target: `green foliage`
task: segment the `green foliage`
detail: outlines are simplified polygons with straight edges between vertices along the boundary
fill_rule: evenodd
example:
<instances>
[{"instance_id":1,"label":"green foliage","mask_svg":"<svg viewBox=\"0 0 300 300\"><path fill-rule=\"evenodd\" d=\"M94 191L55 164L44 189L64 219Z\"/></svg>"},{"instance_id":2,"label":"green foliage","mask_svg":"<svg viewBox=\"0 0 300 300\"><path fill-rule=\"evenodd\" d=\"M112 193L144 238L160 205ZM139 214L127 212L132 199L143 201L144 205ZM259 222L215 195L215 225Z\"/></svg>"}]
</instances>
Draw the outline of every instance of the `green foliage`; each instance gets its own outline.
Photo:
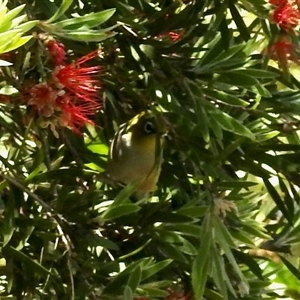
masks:
<instances>
[{"instance_id":1,"label":"green foliage","mask_svg":"<svg viewBox=\"0 0 300 300\"><path fill-rule=\"evenodd\" d=\"M263 52L278 26L268 21L270 5L264 1L166 1L135 0L85 1L26 1L27 22L23 23L25 16L17 17L24 7L22 1L14 0L0 3L0 53L12 51L1 69L0 110L0 247L0 298L29 299L181 299L211 300L299 298L299 232L300 228L299 163L300 148L299 127L300 97L297 71L291 63L289 75L273 61L268 61ZM30 86L45 82L46 70L53 69L40 35L59 40L66 47L69 61L77 59L99 47L103 52L92 62L102 66L101 74L103 106L93 118L97 126L87 125L81 135L64 128L58 128L58 139L49 127L44 128L33 116L25 101L21 102L24 84ZM129 198L134 187L114 188L101 171L105 170L108 147L116 126L153 105L162 112L170 128L164 151L164 161L157 189L148 200L136 201ZM37 38L25 44L31 36L22 36L30 30Z\"/></svg>"},{"instance_id":2,"label":"green foliage","mask_svg":"<svg viewBox=\"0 0 300 300\"><path fill-rule=\"evenodd\" d=\"M22 36L27 32L34 27L37 23L37 21L30 21L22 23L26 18L26 14L18 16L25 6L24 4L16 7L9 11L8 12L7 3L9 1L4 1L0 0L0 19L1 17L0 26L0 53L5 53L16 49L20 47L29 41L33 37L29 35L27 36Z\"/></svg>"},{"instance_id":3,"label":"green foliage","mask_svg":"<svg viewBox=\"0 0 300 300\"><path fill-rule=\"evenodd\" d=\"M61 21L54 23L52 22L62 15L65 9L62 4L62 9L57 11L57 13L50 18L46 23L41 24L44 30L52 34L63 38L86 42L99 42L108 38L114 36L114 33L109 33L109 31L117 26L110 26L109 28L101 29L91 29L99 26L110 18L114 13L116 9L110 9L106 10L96 13L90 13L82 16L74 17L70 19L65 19Z\"/></svg>"}]
</instances>

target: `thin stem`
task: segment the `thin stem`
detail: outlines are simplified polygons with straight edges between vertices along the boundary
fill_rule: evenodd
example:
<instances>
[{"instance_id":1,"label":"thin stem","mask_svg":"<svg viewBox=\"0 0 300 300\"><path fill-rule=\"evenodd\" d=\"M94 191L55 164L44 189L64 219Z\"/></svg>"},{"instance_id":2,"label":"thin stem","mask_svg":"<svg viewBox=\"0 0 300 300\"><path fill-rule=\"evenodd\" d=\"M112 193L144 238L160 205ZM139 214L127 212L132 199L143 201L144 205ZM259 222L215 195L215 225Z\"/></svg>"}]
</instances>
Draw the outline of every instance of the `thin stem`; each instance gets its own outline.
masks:
<instances>
[{"instance_id":1,"label":"thin stem","mask_svg":"<svg viewBox=\"0 0 300 300\"><path fill-rule=\"evenodd\" d=\"M73 246L71 240L68 235L64 233L63 228L65 224L68 224L67 220L63 217L58 215L51 206L50 206L42 200L39 196L32 192L15 179L7 175L3 174L1 174L2 177L10 183L18 188L31 197L37 202L45 209L48 216L53 219L56 223L57 229L58 231L61 235L62 241L64 244L66 248L67 258L67 262L70 280L71 286L71 300L73 300L75 296L74 289L74 281L71 266L72 250Z\"/></svg>"}]
</instances>

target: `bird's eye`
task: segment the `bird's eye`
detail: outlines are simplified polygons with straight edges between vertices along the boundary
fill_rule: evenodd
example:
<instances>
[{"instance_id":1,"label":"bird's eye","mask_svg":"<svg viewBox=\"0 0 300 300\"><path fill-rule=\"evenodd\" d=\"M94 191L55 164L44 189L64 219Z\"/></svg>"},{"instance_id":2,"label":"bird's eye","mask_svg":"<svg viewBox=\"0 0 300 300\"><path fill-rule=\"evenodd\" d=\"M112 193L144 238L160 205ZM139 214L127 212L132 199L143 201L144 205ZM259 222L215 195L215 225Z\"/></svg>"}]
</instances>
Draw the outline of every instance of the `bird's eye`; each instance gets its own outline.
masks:
<instances>
[{"instance_id":1,"label":"bird's eye","mask_svg":"<svg viewBox=\"0 0 300 300\"><path fill-rule=\"evenodd\" d=\"M145 121L144 128L144 132L147 134L155 133L155 131L154 124L152 122L148 121L146 123Z\"/></svg>"}]
</instances>

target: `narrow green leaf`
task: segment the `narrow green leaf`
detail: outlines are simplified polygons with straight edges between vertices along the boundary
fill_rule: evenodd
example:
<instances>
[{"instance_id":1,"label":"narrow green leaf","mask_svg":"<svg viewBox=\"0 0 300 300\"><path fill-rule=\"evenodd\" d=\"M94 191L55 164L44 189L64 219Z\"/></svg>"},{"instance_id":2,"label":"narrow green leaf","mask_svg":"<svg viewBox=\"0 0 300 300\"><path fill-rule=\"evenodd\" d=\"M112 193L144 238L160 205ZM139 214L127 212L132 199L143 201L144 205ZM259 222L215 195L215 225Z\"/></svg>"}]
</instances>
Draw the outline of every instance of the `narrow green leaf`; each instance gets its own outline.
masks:
<instances>
[{"instance_id":1,"label":"narrow green leaf","mask_svg":"<svg viewBox=\"0 0 300 300\"><path fill-rule=\"evenodd\" d=\"M6 26L6 24L10 22L11 20L15 19L16 16L24 9L25 5L26 4L21 4L23 5L18 6L11 10L6 13L4 17L0 19L0 31L2 31L2 28Z\"/></svg>"},{"instance_id":2,"label":"narrow green leaf","mask_svg":"<svg viewBox=\"0 0 300 300\"><path fill-rule=\"evenodd\" d=\"M112 37L117 34L113 32L108 31L111 29L107 29L107 31L102 30L102 31L99 30L95 31L89 30L79 31L59 31L55 33L55 34L64 38L65 38L77 41L88 42L99 42L107 39Z\"/></svg>"},{"instance_id":3,"label":"narrow green leaf","mask_svg":"<svg viewBox=\"0 0 300 300\"><path fill-rule=\"evenodd\" d=\"M208 143L210 140L209 126L209 122L207 114L205 109L201 104L201 106L198 111L198 113L199 115L197 120L200 125L200 126L202 133L203 139Z\"/></svg>"},{"instance_id":4,"label":"narrow green leaf","mask_svg":"<svg viewBox=\"0 0 300 300\"><path fill-rule=\"evenodd\" d=\"M207 65L209 66L212 61L222 52L222 42L220 36L221 35L215 35L215 37L210 43L208 47L207 51L204 52L204 54L199 61L199 65L195 67L192 71L199 74L203 72L203 70L206 70L207 68L206 64Z\"/></svg>"},{"instance_id":5,"label":"narrow green leaf","mask_svg":"<svg viewBox=\"0 0 300 300\"><path fill-rule=\"evenodd\" d=\"M258 237L264 239L270 239L271 237L267 234L265 233L263 228L258 229L250 224L248 226L247 222L244 222L242 226L241 224L241 230L245 231L245 233L247 233L256 237Z\"/></svg>"},{"instance_id":6,"label":"narrow green leaf","mask_svg":"<svg viewBox=\"0 0 300 300\"><path fill-rule=\"evenodd\" d=\"M218 76L217 74L215 77L215 81L227 84L234 86L250 88L254 86L259 84L259 80L254 77L234 71L230 71L232 72L220 72Z\"/></svg>"},{"instance_id":7,"label":"narrow green leaf","mask_svg":"<svg viewBox=\"0 0 300 300\"><path fill-rule=\"evenodd\" d=\"M244 41L248 41L250 38L250 34L242 16L240 14L235 4L231 3L229 5L230 12L237 27L239 31L240 35L243 39Z\"/></svg>"},{"instance_id":8,"label":"narrow green leaf","mask_svg":"<svg viewBox=\"0 0 300 300\"><path fill-rule=\"evenodd\" d=\"M228 50L230 44L231 36L231 31L229 31L227 21L225 13L221 23L220 24L219 28L221 35L222 40L224 49L227 50Z\"/></svg>"},{"instance_id":9,"label":"narrow green leaf","mask_svg":"<svg viewBox=\"0 0 300 300\"><path fill-rule=\"evenodd\" d=\"M223 132L222 130L223 126L222 126L217 122L215 118L209 118L209 124L216 138L221 141L222 139L223 141ZM229 128L232 129L232 127Z\"/></svg>"},{"instance_id":10,"label":"narrow green leaf","mask_svg":"<svg viewBox=\"0 0 300 300\"><path fill-rule=\"evenodd\" d=\"M242 263L248 266L249 268L259 279L263 281L264 279L262 272L263 272L258 263L248 254L246 254L240 251L233 250L233 253L236 258Z\"/></svg>"},{"instance_id":11,"label":"narrow green leaf","mask_svg":"<svg viewBox=\"0 0 300 300\"><path fill-rule=\"evenodd\" d=\"M59 18L66 12L73 2L73 0L62 0L62 2L60 6L58 8L55 13L51 18L47 20L47 23L51 23L58 19Z\"/></svg>"},{"instance_id":12,"label":"narrow green leaf","mask_svg":"<svg viewBox=\"0 0 300 300\"><path fill-rule=\"evenodd\" d=\"M167 259L163 261L161 261L147 268L142 270L142 280L144 280L152 276L157 273L161 270L168 266L173 260L171 259Z\"/></svg>"},{"instance_id":13,"label":"narrow green leaf","mask_svg":"<svg viewBox=\"0 0 300 300\"><path fill-rule=\"evenodd\" d=\"M140 207L137 206L133 204L124 204L116 207L110 208L106 211L105 211L101 217L102 219L106 220L110 220L118 218L125 215L132 214L140 210Z\"/></svg>"},{"instance_id":14,"label":"narrow green leaf","mask_svg":"<svg viewBox=\"0 0 300 300\"><path fill-rule=\"evenodd\" d=\"M293 195L294 200L295 200L298 205L300 204L300 196L298 192L295 188L293 183L290 182L289 185L290 183L290 188ZM0 192L1 190L1 184L0 186Z\"/></svg>"},{"instance_id":15,"label":"narrow green leaf","mask_svg":"<svg viewBox=\"0 0 300 300\"><path fill-rule=\"evenodd\" d=\"M108 9L100 12L87 14L87 15L76 17L58 22L55 23L55 25L61 28L71 29L73 30L77 28L77 29L83 26L87 28L92 28L100 25L106 21L111 18L111 16L115 13L116 9L112 8L114 9ZM68 27L72 27L73 28L68 28Z\"/></svg>"},{"instance_id":16,"label":"narrow green leaf","mask_svg":"<svg viewBox=\"0 0 300 300\"><path fill-rule=\"evenodd\" d=\"M214 119L223 129L234 133L243 136L247 137L255 141L255 137L251 131L246 127L240 123L240 122L224 112L221 111L216 109L217 110L210 111L210 114Z\"/></svg>"},{"instance_id":17,"label":"narrow green leaf","mask_svg":"<svg viewBox=\"0 0 300 300\"><path fill-rule=\"evenodd\" d=\"M183 253L178 249L177 245L175 245L171 243L161 241L161 243L163 246L163 250L167 257L168 257L176 262L178 262L187 265L189 264L189 261Z\"/></svg>"},{"instance_id":18,"label":"narrow green leaf","mask_svg":"<svg viewBox=\"0 0 300 300\"><path fill-rule=\"evenodd\" d=\"M250 187L252 187L258 184L257 182L244 181L240 180L241 181L235 180L237 181L229 181L219 182L215 182L211 185L213 186L221 188L242 188L246 189Z\"/></svg>"},{"instance_id":19,"label":"narrow green leaf","mask_svg":"<svg viewBox=\"0 0 300 300\"><path fill-rule=\"evenodd\" d=\"M38 24L38 21L29 21L24 23L20 25L19 25L13 29L17 29L21 31L20 32L24 33L32 29L32 28Z\"/></svg>"},{"instance_id":20,"label":"narrow green leaf","mask_svg":"<svg viewBox=\"0 0 300 300\"><path fill-rule=\"evenodd\" d=\"M131 286L125 286L123 297L124 300L134 300L133 292L130 287Z\"/></svg>"},{"instance_id":21,"label":"narrow green leaf","mask_svg":"<svg viewBox=\"0 0 300 300\"><path fill-rule=\"evenodd\" d=\"M180 224L163 224L162 227L163 228L167 230L173 231L177 231L182 233L186 235L193 236L197 238L199 238L201 229L200 226L192 224L184 224L186 223Z\"/></svg>"},{"instance_id":22,"label":"narrow green leaf","mask_svg":"<svg viewBox=\"0 0 300 300\"><path fill-rule=\"evenodd\" d=\"M213 290L208 288L206 288L204 294L207 298L207 299L218 300L224 300L223 296L220 295L220 294Z\"/></svg>"},{"instance_id":23,"label":"narrow green leaf","mask_svg":"<svg viewBox=\"0 0 300 300\"><path fill-rule=\"evenodd\" d=\"M105 293L109 293L122 292L122 287L126 285L128 281L130 275L133 270L139 265L143 268L143 266L152 263L152 258L144 258L142 259L134 262L129 265L125 270L120 273L119 273L105 286L104 291ZM114 262L113 261L112 263L115 268L116 266ZM107 264L104 265L107 267Z\"/></svg>"},{"instance_id":24,"label":"narrow green leaf","mask_svg":"<svg viewBox=\"0 0 300 300\"><path fill-rule=\"evenodd\" d=\"M25 231L23 228L24 232L24 236L23 234L21 241L20 239L18 246L16 246L16 250L20 251L21 250L22 250L25 245L30 237L32 233L35 228L34 226L26 226Z\"/></svg>"},{"instance_id":25,"label":"narrow green leaf","mask_svg":"<svg viewBox=\"0 0 300 300\"><path fill-rule=\"evenodd\" d=\"M212 243L212 238L211 234L212 230L211 222L209 217L206 217L202 230L201 239L201 244L199 248L198 253L193 263L191 276L192 280L192 285L194 292L195 299L202 299L204 292L206 284L206 280L209 272L210 272L209 267L211 263L211 258L210 254Z\"/></svg>"},{"instance_id":26,"label":"narrow green leaf","mask_svg":"<svg viewBox=\"0 0 300 300\"><path fill-rule=\"evenodd\" d=\"M6 32L0 33L0 41L1 45L0 49L5 48L5 45L9 44L12 39L16 37L20 32L19 30L15 29L11 30Z\"/></svg>"},{"instance_id":27,"label":"narrow green leaf","mask_svg":"<svg viewBox=\"0 0 300 300\"><path fill-rule=\"evenodd\" d=\"M245 44L236 44L238 45L234 45L227 50L220 53L219 52L215 59L216 60L212 60L212 64L217 64L215 65L222 64L223 61L224 62L232 60L235 57L239 57L243 52L244 47L245 49ZM243 55L242 58L245 58L245 55Z\"/></svg>"},{"instance_id":28,"label":"narrow green leaf","mask_svg":"<svg viewBox=\"0 0 300 300\"><path fill-rule=\"evenodd\" d=\"M197 252L195 248L192 243L191 244L188 240L174 232L170 232L161 231L160 233L160 237L164 242L168 243L172 243L177 249L186 254L191 255L196 255Z\"/></svg>"},{"instance_id":29,"label":"narrow green leaf","mask_svg":"<svg viewBox=\"0 0 300 300\"><path fill-rule=\"evenodd\" d=\"M241 231L233 232L231 233L233 238L239 241L240 241L245 244L249 247L251 247L255 246L254 240L248 235L250 234L247 234L240 230Z\"/></svg>"},{"instance_id":30,"label":"narrow green leaf","mask_svg":"<svg viewBox=\"0 0 300 300\"><path fill-rule=\"evenodd\" d=\"M271 184L267 178L263 178L265 185L272 198L284 216L290 223L291 224L293 223L292 218L283 200L279 195L277 191L273 185Z\"/></svg>"},{"instance_id":31,"label":"narrow green leaf","mask_svg":"<svg viewBox=\"0 0 300 300\"><path fill-rule=\"evenodd\" d=\"M188 207L184 208L184 207L178 210L177 213L179 214L186 215L192 217L201 217L205 215L208 209L207 206L194 206L192 207Z\"/></svg>"},{"instance_id":32,"label":"narrow green leaf","mask_svg":"<svg viewBox=\"0 0 300 300\"><path fill-rule=\"evenodd\" d=\"M129 184L123 188L118 194L115 198L113 203L112 204L110 208L120 206L118 205L126 203L129 201L129 197L137 190L138 185L134 184Z\"/></svg>"},{"instance_id":33,"label":"narrow green leaf","mask_svg":"<svg viewBox=\"0 0 300 300\"><path fill-rule=\"evenodd\" d=\"M18 26L28 18L26 14L25 14L14 18L14 19L6 24L6 26L7 30L18 27Z\"/></svg>"},{"instance_id":34,"label":"narrow green leaf","mask_svg":"<svg viewBox=\"0 0 300 300\"><path fill-rule=\"evenodd\" d=\"M256 85L252 87L252 91L259 94L259 95L267 98L271 98L272 96L272 95L263 85L259 84Z\"/></svg>"},{"instance_id":35,"label":"narrow green leaf","mask_svg":"<svg viewBox=\"0 0 300 300\"><path fill-rule=\"evenodd\" d=\"M249 103L239 98L224 92L211 89L203 89L203 93L205 94L209 97L215 100L218 100L231 105L240 106L245 106L249 105Z\"/></svg>"},{"instance_id":36,"label":"narrow green leaf","mask_svg":"<svg viewBox=\"0 0 300 300\"><path fill-rule=\"evenodd\" d=\"M27 42L33 38L33 36L28 36L18 37L21 35L17 36L16 36L14 40L12 41L4 47L3 48L0 52L4 53L5 52L9 52L18 48L22 46L27 43Z\"/></svg>"},{"instance_id":37,"label":"narrow green leaf","mask_svg":"<svg viewBox=\"0 0 300 300\"><path fill-rule=\"evenodd\" d=\"M294 204L294 199L291 197L290 192L286 186L284 180L279 176L278 175L279 185L283 193L284 203L285 203L288 210L290 216L294 216L295 210L295 206L294 208L295 202Z\"/></svg>"},{"instance_id":38,"label":"narrow green leaf","mask_svg":"<svg viewBox=\"0 0 300 300\"><path fill-rule=\"evenodd\" d=\"M12 237L15 230L15 204L14 197L11 196L5 208L4 215L4 222L2 227L3 241L3 247L4 247L8 244Z\"/></svg>"},{"instance_id":39,"label":"narrow green leaf","mask_svg":"<svg viewBox=\"0 0 300 300\"><path fill-rule=\"evenodd\" d=\"M150 239L148 240L141 246L137 248L131 252L127 253L124 255L119 257L120 260L130 257L138 253L144 249L151 241Z\"/></svg>"},{"instance_id":40,"label":"narrow green leaf","mask_svg":"<svg viewBox=\"0 0 300 300\"><path fill-rule=\"evenodd\" d=\"M106 249L115 250L119 250L119 247L115 243L108 239L100 236L94 236L92 241L89 243L94 246L100 246Z\"/></svg>"},{"instance_id":41,"label":"narrow green leaf","mask_svg":"<svg viewBox=\"0 0 300 300\"><path fill-rule=\"evenodd\" d=\"M36 167L38 168L36 168L29 174L25 180L25 182L31 182L34 177L41 172L46 170L46 166L43 164L41 164Z\"/></svg>"},{"instance_id":42,"label":"narrow green leaf","mask_svg":"<svg viewBox=\"0 0 300 300\"><path fill-rule=\"evenodd\" d=\"M218 216L214 216L213 219L213 224L220 237L222 237L226 243L227 243L229 247L234 248L236 248L236 246L232 237L230 233L226 227L223 222ZM219 240L218 241L219 243Z\"/></svg>"},{"instance_id":43,"label":"narrow green leaf","mask_svg":"<svg viewBox=\"0 0 300 300\"><path fill-rule=\"evenodd\" d=\"M298 268L297 268L284 257L285 256L279 255L281 259L286 266L297 279L300 280L300 272Z\"/></svg>"},{"instance_id":44,"label":"narrow green leaf","mask_svg":"<svg viewBox=\"0 0 300 300\"><path fill-rule=\"evenodd\" d=\"M152 287L153 288L149 287L143 287L143 288L141 287L146 293L150 298L148 299L155 298L163 298L163 299L167 297L170 294L164 290L159 289ZM171 286L172 282L170 285ZM145 299L147 299L146 297Z\"/></svg>"},{"instance_id":45,"label":"narrow green leaf","mask_svg":"<svg viewBox=\"0 0 300 300\"><path fill-rule=\"evenodd\" d=\"M224 261L220 252L216 247L212 247L212 253L213 266L212 270L213 272L212 276L218 288L221 292L224 298L224 300L228 300L228 295L225 281L226 275L225 266Z\"/></svg>"},{"instance_id":46,"label":"narrow green leaf","mask_svg":"<svg viewBox=\"0 0 300 300\"><path fill-rule=\"evenodd\" d=\"M229 261L233 268L235 272L239 277L242 282L247 286L248 286L247 282L236 261L234 256L233 255L228 243L227 242L228 237L224 237L223 233L225 233L219 230L215 230L216 238L221 248L224 252Z\"/></svg>"},{"instance_id":47,"label":"narrow green leaf","mask_svg":"<svg viewBox=\"0 0 300 300\"><path fill-rule=\"evenodd\" d=\"M243 74L257 78L269 78L273 79L274 77L278 77L278 74L275 73L271 71L259 69L249 68L246 68L242 69L237 69L233 71L237 74Z\"/></svg>"},{"instance_id":48,"label":"narrow green leaf","mask_svg":"<svg viewBox=\"0 0 300 300\"><path fill-rule=\"evenodd\" d=\"M131 289L132 292L135 292L140 283L141 279L142 273L141 267L138 265L133 271L130 276L128 280L128 285Z\"/></svg>"},{"instance_id":49,"label":"narrow green leaf","mask_svg":"<svg viewBox=\"0 0 300 300\"><path fill-rule=\"evenodd\" d=\"M2 32L6 29L3 29L6 27L2 25L3 20L4 20L7 13L7 9L8 10L5 3L1 3L0 1L0 6L1 4L0 9L0 32ZM7 1L6 2L7 4Z\"/></svg>"},{"instance_id":50,"label":"narrow green leaf","mask_svg":"<svg viewBox=\"0 0 300 300\"><path fill-rule=\"evenodd\" d=\"M22 262L28 266L28 268L32 269L34 272L34 270L39 273L40 273L45 276L52 275L51 272L44 267L39 263L33 259L28 256L24 253L18 250L11 246L7 246L3 248L3 251L8 255Z\"/></svg>"}]
</instances>

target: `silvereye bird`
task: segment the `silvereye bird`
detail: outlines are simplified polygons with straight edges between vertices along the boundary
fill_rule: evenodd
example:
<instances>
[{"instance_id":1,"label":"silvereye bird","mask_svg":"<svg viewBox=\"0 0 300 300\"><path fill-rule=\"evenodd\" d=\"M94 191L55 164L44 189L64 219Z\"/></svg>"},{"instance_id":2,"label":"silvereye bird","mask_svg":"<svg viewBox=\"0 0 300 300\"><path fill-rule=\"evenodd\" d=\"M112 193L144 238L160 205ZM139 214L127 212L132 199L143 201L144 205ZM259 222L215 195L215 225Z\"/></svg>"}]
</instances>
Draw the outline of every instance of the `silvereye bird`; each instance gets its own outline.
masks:
<instances>
[{"instance_id":1,"label":"silvereye bird","mask_svg":"<svg viewBox=\"0 0 300 300\"><path fill-rule=\"evenodd\" d=\"M155 187L160 173L162 161L162 147L163 141L162 136L166 131L166 127L161 117L155 115L150 111L144 111L137 115L133 118L120 126L114 137L110 147L108 162L108 173L112 179L125 184L133 184L136 188L134 195L138 199L145 198Z\"/></svg>"}]
</instances>

